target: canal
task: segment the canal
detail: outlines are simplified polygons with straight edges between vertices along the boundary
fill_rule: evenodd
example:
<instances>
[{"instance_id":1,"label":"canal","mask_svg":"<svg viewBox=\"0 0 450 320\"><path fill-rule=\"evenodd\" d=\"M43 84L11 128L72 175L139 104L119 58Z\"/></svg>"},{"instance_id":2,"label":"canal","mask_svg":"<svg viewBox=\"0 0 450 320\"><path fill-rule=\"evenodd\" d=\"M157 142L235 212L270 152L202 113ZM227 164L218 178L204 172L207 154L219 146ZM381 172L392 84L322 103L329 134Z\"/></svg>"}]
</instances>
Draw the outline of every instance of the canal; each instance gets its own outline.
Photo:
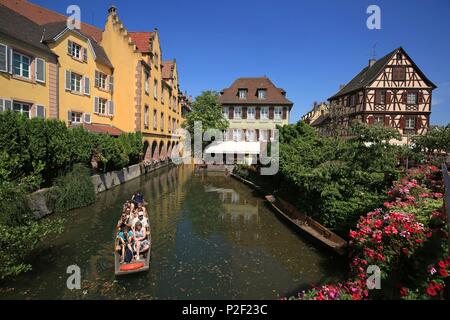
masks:
<instances>
[{"instance_id":1,"label":"canal","mask_svg":"<svg viewBox=\"0 0 450 320\"><path fill-rule=\"evenodd\" d=\"M50 240L40 247L33 259L33 270L1 285L0 298L5 299L242 299L274 299L306 289L312 284L320 284L343 277L345 268L341 261L326 251L316 248L296 233L277 217L249 187L222 174L194 174L189 166L181 166L162 169L98 195L96 203L88 207L74 210L64 214L66 220L64 233ZM142 191L149 205L153 244L150 272L120 278L114 278L113 243L114 230L122 204L136 191ZM81 269L81 290L68 290L66 286L66 268L71 265L78 265Z\"/></svg>"}]
</instances>

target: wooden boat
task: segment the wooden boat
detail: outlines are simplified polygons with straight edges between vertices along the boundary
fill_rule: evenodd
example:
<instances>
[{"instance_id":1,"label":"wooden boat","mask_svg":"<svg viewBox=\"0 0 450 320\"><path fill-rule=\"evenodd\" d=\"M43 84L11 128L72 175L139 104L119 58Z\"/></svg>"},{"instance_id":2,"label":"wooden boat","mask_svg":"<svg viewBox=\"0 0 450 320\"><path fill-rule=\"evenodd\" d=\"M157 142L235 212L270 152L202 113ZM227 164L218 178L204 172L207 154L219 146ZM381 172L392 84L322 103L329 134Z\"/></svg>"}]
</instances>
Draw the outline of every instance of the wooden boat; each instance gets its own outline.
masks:
<instances>
[{"instance_id":1,"label":"wooden boat","mask_svg":"<svg viewBox=\"0 0 450 320\"><path fill-rule=\"evenodd\" d=\"M117 236L117 232L115 232L114 250L115 268L115 275L119 276L148 271L150 266L150 260L152 244L150 222L147 209L144 215L148 222L148 227L146 228L147 234L147 238L149 242L149 249L143 253L140 253L139 260L133 260L129 263L120 263L120 257L121 259L120 253L116 250L118 243ZM146 204L144 201L144 205Z\"/></svg>"},{"instance_id":2,"label":"wooden boat","mask_svg":"<svg viewBox=\"0 0 450 320\"><path fill-rule=\"evenodd\" d=\"M311 218L302 213L292 205L281 198L270 195L264 196L271 206L278 214L289 222L298 227L302 231L320 243L342 255L346 252L347 242L327 228Z\"/></svg>"}]
</instances>

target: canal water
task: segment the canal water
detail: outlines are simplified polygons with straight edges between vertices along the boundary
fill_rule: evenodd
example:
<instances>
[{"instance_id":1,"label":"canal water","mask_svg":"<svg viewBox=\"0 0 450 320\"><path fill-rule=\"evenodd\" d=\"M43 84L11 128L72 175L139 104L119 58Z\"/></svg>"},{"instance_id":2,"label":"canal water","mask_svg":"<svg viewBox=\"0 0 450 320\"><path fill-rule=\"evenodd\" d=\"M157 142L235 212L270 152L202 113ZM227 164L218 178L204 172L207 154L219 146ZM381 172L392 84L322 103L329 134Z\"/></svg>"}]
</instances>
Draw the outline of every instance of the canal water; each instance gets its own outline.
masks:
<instances>
[{"instance_id":1,"label":"canal water","mask_svg":"<svg viewBox=\"0 0 450 320\"><path fill-rule=\"evenodd\" d=\"M96 203L88 207L74 210L64 214L66 220L64 233L52 239L40 247L33 259L33 270L10 281L1 283L0 299L242 299L276 299L282 296L288 296L307 288L312 284L321 284L344 277L344 264L330 253L313 246L280 220L250 188L230 177L224 177L223 173L194 174L189 165L162 169L98 195ZM114 275L113 244L114 230L122 204L136 191L142 191L149 205L153 244L150 271L115 279ZM81 290L67 290L67 266L76 265L81 269Z\"/></svg>"}]
</instances>

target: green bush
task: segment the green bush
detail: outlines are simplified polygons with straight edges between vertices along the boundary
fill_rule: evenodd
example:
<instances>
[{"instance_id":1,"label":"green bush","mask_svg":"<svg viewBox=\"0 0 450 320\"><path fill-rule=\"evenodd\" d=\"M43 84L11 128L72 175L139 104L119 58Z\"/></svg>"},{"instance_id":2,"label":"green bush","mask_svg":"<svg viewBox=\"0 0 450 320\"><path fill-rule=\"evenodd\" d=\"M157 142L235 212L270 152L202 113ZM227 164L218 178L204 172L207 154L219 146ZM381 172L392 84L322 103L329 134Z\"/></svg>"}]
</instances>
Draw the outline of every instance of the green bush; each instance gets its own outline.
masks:
<instances>
[{"instance_id":1,"label":"green bush","mask_svg":"<svg viewBox=\"0 0 450 320\"><path fill-rule=\"evenodd\" d=\"M57 179L55 185L56 195L55 212L62 212L73 209L86 206L95 202L95 192L90 173L88 169L79 164L76 164L71 171Z\"/></svg>"}]
</instances>

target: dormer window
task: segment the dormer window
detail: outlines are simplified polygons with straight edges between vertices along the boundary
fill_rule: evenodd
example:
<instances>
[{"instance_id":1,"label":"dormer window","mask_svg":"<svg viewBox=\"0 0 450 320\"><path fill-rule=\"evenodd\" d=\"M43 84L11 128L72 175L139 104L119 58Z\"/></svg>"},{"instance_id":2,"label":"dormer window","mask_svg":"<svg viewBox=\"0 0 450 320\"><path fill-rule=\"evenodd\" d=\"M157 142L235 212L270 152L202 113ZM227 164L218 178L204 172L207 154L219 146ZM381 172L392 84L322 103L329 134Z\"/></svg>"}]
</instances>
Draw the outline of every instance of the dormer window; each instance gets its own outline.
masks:
<instances>
[{"instance_id":1,"label":"dormer window","mask_svg":"<svg viewBox=\"0 0 450 320\"><path fill-rule=\"evenodd\" d=\"M239 99L244 100L248 99L247 98L247 89L239 89L238 93L239 95Z\"/></svg>"},{"instance_id":2,"label":"dormer window","mask_svg":"<svg viewBox=\"0 0 450 320\"><path fill-rule=\"evenodd\" d=\"M266 99L266 89L258 89L257 92L258 99L262 100Z\"/></svg>"}]
</instances>

